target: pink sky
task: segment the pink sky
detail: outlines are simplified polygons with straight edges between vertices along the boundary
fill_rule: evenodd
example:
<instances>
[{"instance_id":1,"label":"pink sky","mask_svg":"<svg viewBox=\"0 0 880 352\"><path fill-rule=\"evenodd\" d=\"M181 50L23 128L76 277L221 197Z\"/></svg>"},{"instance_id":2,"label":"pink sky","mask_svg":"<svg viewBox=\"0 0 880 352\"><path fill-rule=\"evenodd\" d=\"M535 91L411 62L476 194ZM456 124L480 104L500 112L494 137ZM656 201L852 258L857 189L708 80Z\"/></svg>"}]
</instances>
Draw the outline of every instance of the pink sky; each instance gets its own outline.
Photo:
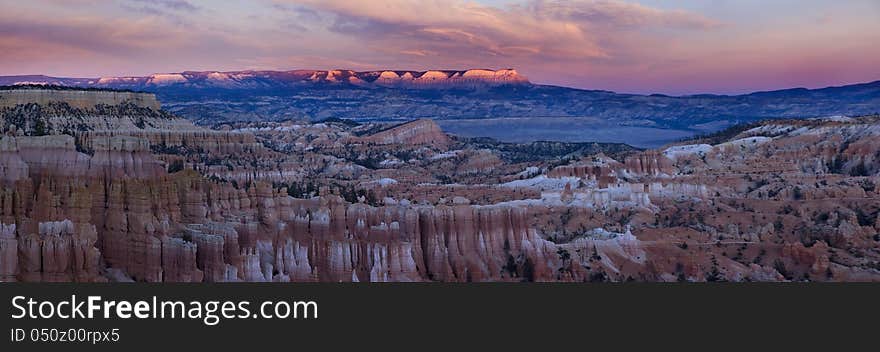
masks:
<instances>
[{"instance_id":1,"label":"pink sky","mask_svg":"<svg viewBox=\"0 0 880 352\"><path fill-rule=\"evenodd\" d=\"M723 0L637 1L589 0L455 1L433 0L324 0L256 1L247 3L186 0L36 0L26 1L0 0L0 75L35 74L74 77L134 75L188 70L297 69L414 69L515 68L535 82L624 92L677 94L700 93L736 93L801 86L810 88L880 80L880 2L869 0L830 1L812 0Z\"/></svg>"}]
</instances>

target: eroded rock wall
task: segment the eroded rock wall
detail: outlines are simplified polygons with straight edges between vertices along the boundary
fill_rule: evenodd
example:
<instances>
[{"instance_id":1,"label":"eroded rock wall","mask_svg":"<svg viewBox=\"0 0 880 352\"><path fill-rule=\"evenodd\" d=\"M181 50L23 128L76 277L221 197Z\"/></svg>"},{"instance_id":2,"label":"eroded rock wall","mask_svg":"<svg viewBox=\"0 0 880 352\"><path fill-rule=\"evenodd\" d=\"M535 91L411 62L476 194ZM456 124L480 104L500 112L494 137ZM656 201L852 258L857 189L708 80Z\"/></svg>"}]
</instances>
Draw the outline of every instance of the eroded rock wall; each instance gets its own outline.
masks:
<instances>
[{"instance_id":1,"label":"eroded rock wall","mask_svg":"<svg viewBox=\"0 0 880 352\"><path fill-rule=\"evenodd\" d=\"M117 105L125 103L131 103L141 107L159 110L161 106L154 94L150 93L115 91L87 90L62 90L40 89L22 89L16 90L0 91L0 107L12 107L17 105L30 103L47 104L55 102L64 102L73 107L91 109L98 105Z\"/></svg>"}]
</instances>

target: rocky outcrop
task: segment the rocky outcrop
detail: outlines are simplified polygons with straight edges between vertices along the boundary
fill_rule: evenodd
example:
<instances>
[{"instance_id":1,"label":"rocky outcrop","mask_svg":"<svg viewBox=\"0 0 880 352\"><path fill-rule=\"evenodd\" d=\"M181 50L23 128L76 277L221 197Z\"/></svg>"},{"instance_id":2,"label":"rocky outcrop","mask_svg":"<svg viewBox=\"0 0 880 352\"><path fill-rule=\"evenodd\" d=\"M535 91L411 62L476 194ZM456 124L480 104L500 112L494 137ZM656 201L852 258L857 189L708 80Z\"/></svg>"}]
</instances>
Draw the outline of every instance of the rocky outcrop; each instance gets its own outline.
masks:
<instances>
[{"instance_id":1,"label":"rocky outcrop","mask_svg":"<svg viewBox=\"0 0 880 352\"><path fill-rule=\"evenodd\" d=\"M421 89L440 88L475 88L508 85L524 85L529 84L529 80L513 69L492 70L482 69L472 69L464 71L441 71L435 70L419 72L411 71L378 71L353 73L358 79L377 86ZM320 73L315 78L321 78Z\"/></svg>"},{"instance_id":2,"label":"rocky outcrop","mask_svg":"<svg viewBox=\"0 0 880 352\"><path fill-rule=\"evenodd\" d=\"M201 88L255 88L264 87L268 84L276 86L287 86L309 84L344 84L369 87L382 87L428 89L472 88L489 87L505 85L529 85L529 80L513 69L490 70L486 69L473 69L461 71L443 70L415 71L366 71L360 72L338 69L332 70L259 71L205 72L162 73L141 77L106 77L93 81L91 85L99 87L122 88L144 88L177 85Z\"/></svg>"},{"instance_id":3,"label":"rocky outcrop","mask_svg":"<svg viewBox=\"0 0 880 352\"><path fill-rule=\"evenodd\" d=\"M449 145L451 141L448 137L433 120L427 119L421 119L398 125L386 130L361 138L363 142L383 145L392 144L421 145L430 145L444 147Z\"/></svg>"},{"instance_id":4,"label":"rocky outcrop","mask_svg":"<svg viewBox=\"0 0 880 352\"><path fill-rule=\"evenodd\" d=\"M0 138L0 180L6 183L11 183L28 177L29 170L27 165L21 158L18 152L19 151L14 138Z\"/></svg>"},{"instance_id":5,"label":"rocky outcrop","mask_svg":"<svg viewBox=\"0 0 880 352\"><path fill-rule=\"evenodd\" d=\"M596 181L599 187L605 187L617 181L617 170L621 169L619 162L609 158L596 158L597 160L573 163L556 167L547 172L547 176L555 178L572 177L577 177L585 180Z\"/></svg>"},{"instance_id":6,"label":"rocky outcrop","mask_svg":"<svg viewBox=\"0 0 880 352\"><path fill-rule=\"evenodd\" d=\"M78 180L71 182L70 173L60 171L57 163L23 158L31 176L41 175L38 183L32 178L19 180L5 189L4 205L0 218L40 224L36 232L4 230L2 275L25 281L92 281L97 279L99 255L110 268L119 269L135 280L148 281L418 281L427 280L466 281L499 280L506 257L500 253L531 258L537 264L548 253L547 244L528 228L522 209L499 207L460 206L417 209L401 206L374 207L346 203L335 197L318 200L297 200L262 183L253 184L247 190L208 180L188 171L171 178L151 164L144 139L114 137L109 145L100 145L94 156L73 152L82 162ZM65 141L66 136L15 138ZM14 240L17 244L18 270L11 259ZM67 142L58 142L58 150L71 150ZM32 197L22 197L36 189Z\"/></svg>"},{"instance_id":7,"label":"rocky outcrop","mask_svg":"<svg viewBox=\"0 0 880 352\"><path fill-rule=\"evenodd\" d=\"M668 158L660 153L655 151L648 151L646 152L637 154L637 155L626 158L624 164L627 172L634 175L655 176L672 173L672 161Z\"/></svg>"},{"instance_id":8,"label":"rocky outcrop","mask_svg":"<svg viewBox=\"0 0 880 352\"><path fill-rule=\"evenodd\" d=\"M16 281L16 277L18 274L18 242L16 238L16 225L12 224L8 225L0 223L0 282L7 282Z\"/></svg>"},{"instance_id":9,"label":"rocky outcrop","mask_svg":"<svg viewBox=\"0 0 880 352\"><path fill-rule=\"evenodd\" d=\"M45 175L59 177L77 177L90 173L89 156L76 151L75 141L74 137L66 135L50 135L37 137L27 136L17 137L7 136L0 138L0 156L0 167L10 171L2 177L8 181L30 178L41 178Z\"/></svg>"},{"instance_id":10,"label":"rocky outcrop","mask_svg":"<svg viewBox=\"0 0 880 352\"><path fill-rule=\"evenodd\" d=\"M0 108L11 107L22 104L33 103L47 105L51 103L63 102L75 108L88 109L94 108L98 105L116 105L128 103L141 107L156 110L160 110L160 104L153 93L146 93L104 90L62 90L40 89L17 89L15 90L0 90Z\"/></svg>"},{"instance_id":11,"label":"rocky outcrop","mask_svg":"<svg viewBox=\"0 0 880 352\"><path fill-rule=\"evenodd\" d=\"M156 92L166 108L207 124L237 121L279 121L294 118L308 118L319 120L330 117L345 118L440 118L577 117L588 116L615 126L651 126L665 129L686 130L719 120L719 116L737 117L738 122L751 122L753 117L776 118L797 118L836 115L858 116L877 112L880 93L880 81L832 88L784 90L732 96L680 96L621 94L606 91L577 89L531 84L517 71L510 69L491 70L477 69L456 71L438 70L420 71L386 70L361 72L338 70L247 71L189 71L141 76L90 78L64 78L40 76L0 76L0 84L56 84L81 87L104 87ZM213 89L235 90L226 98L215 95ZM443 90L443 94L427 97L422 90ZM237 99L232 96L248 96L252 99Z\"/></svg>"},{"instance_id":12,"label":"rocky outcrop","mask_svg":"<svg viewBox=\"0 0 880 352\"><path fill-rule=\"evenodd\" d=\"M83 106L74 93L93 93L100 97L99 93L114 94L147 94L96 90L46 90L22 89L18 90L0 90L0 94L14 94L21 92L21 96L8 106L0 106L0 132L16 136L70 135L76 138L68 142L83 151L91 152L97 149L107 149L109 145L126 137L134 137L148 141L147 149L162 153L206 153L214 155L249 153L261 153L265 150L252 134L233 131L218 131L196 126L190 121L172 115L158 109L158 105L142 104L126 100L115 102L109 96L106 103L115 105L99 105ZM51 97L51 102L46 102L42 95L33 95L34 92L44 92L46 97ZM153 101L155 96L148 94Z\"/></svg>"},{"instance_id":13,"label":"rocky outcrop","mask_svg":"<svg viewBox=\"0 0 880 352\"><path fill-rule=\"evenodd\" d=\"M220 278L221 266L236 267L240 274L238 279L252 281L353 281L420 281L424 280L467 281L497 280L502 278L500 269L506 259L502 254L540 256L546 255L544 241L528 228L522 210L506 207L480 207L464 205L453 207L414 209L399 206L371 207L360 204L347 204L338 199L328 199L320 201L300 200L276 194L264 186L257 186L242 199L233 198L245 196L241 193L219 193L219 199L207 202L230 206L247 205L252 209L239 208L237 212L254 214L253 220L237 227L237 236L231 234L201 239L195 236L200 252L204 247L208 252L199 260L202 266L217 274L211 280ZM221 238L237 237L242 249L240 261L234 257L237 253L229 249L221 251ZM210 219L233 209L215 208L204 214ZM234 197L225 201L221 198Z\"/></svg>"},{"instance_id":14,"label":"rocky outcrop","mask_svg":"<svg viewBox=\"0 0 880 352\"><path fill-rule=\"evenodd\" d=\"M93 225L89 224L76 225L69 220L41 222L37 223L35 231L26 226L18 230L17 242L18 246L16 254L7 249L3 258L6 278L11 271L8 266L16 267L11 262L13 258L18 260L18 267L17 278L23 281L68 282L74 281L81 282L103 281L99 275L100 265L100 252L95 246L97 239L97 234ZM5 233L7 245L13 243ZM16 226L12 225L10 230L14 231Z\"/></svg>"},{"instance_id":15,"label":"rocky outcrop","mask_svg":"<svg viewBox=\"0 0 880 352\"><path fill-rule=\"evenodd\" d=\"M0 168L8 171L4 176L4 180L13 181L30 177L39 179L44 177L71 178L87 176L117 178L123 177L144 178L156 177L164 173L166 167L150 153L150 146L146 140L133 137L117 136L98 140L92 145L94 154L90 156L76 150L75 138L66 134L34 137L29 136L15 137L8 136L0 139Z\"/></svg>"},{"instance_id":16,"label":"rocky outcrop","mask_svg":"<svg viewBox=\"0 0 880 352\"><path fill-rule=\"evenodd\" d=\"M155 178L165 174L165 166L151 154L149 141L141 138L125 136L116 136L107 138L96 139L92 145L94 153L90 160L89 167L92 174L99 174L106 178L112 179L125 178Z\"/></svg>"},{"instance_id":17,"label":"rocky outcrop","mask_svg":"<svg viewBox=\"0 0 880 352\"><path fill-rule=\"evenodd\" d=\"M0 77L0 81L10 80L16 83L58 84L74 86L131 89L139 90L172 86L200 88L250 89L271 87L280 88L304 85L313 85L342 84L366 87L382 87L424 89L479 88L509 85L529 85L529 80L513 69L492 70L488 69L406 71L392 70L359 72L350 70L337 69L330 70L256 71L189 71L177 73L158 73L146 76L112 77L104 77L97 79L69 79L40 76L23 77L16 79L12 77Z\"/></svg>"},{"instance_id":18,"label":"rocky outcrop","mask_svg":"<svg viewBox=\"0 0 880 352\"><path fill-rule=\"evenodd\" d=\"M726 141L699 142L667 154L656 151L633 152L621 163L605 156L577 154L565 148L551 158L521 157L492 145L447 138L431 122L417 121L363 137L345 122L270 125L211 131L182 123L168 114L116 106L91 110L113 116L52 114L49 121L89 127L66 134L47 124L49 135L32 135L35 127L7 129L0 144L0 281L145 281L149 282L304 281L610 281L877 280L878 192L880 182L875 173L877 119L867 117L845 122L802 122L785 132L750 131ZM17 112L59 112L35 106L16 106ZM131 128L98 128L103 118L107 126L135 126Z\"/></svg>"}]
</instances>

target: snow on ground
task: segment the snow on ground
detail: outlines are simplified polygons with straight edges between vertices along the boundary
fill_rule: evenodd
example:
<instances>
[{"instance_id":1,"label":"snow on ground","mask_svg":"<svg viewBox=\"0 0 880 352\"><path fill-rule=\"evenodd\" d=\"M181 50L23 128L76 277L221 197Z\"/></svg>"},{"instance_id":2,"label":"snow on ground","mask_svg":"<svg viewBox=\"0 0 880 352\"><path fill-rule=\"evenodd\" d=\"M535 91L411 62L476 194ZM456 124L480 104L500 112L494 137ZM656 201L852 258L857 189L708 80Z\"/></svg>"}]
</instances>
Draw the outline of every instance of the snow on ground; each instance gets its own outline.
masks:
<instances>
[{"instance_id":1,"label":"snow on ground","mask_svg":"<svg viewBox=\"0 0 880 352\"><path fill-rule=\"evenodd\" d=\"M228 74L220 72L212 72L207 75L207 79L215 81L225 81L230 80L230 76Z\"/></svg>"},{"instance_id":2,"label":"snow on ground","mask_svg":"<svg viewBox=\"0 0 880 352\"><path fill-rule=\"evenodd\" d=\"M150 78L148 81L149 84L160 85L164 85L169 84L186 82L188 81L183 75L179 74L155 74L150 76Z\"/></svg>"},{"instance_id":3,"label":"snow on ground","mask_svg":"<svg viewBox=\"0 0 880 352\"><path fill-rule=\"evenodd\" d=\"M98 80L98 84L103 84L116 83L123 82L121 83L130 82L135 82L141 79L142 78L136 77L102 77Z\"/></svg>"},{"instance_id":4,"label":"snow on ground","mask_svg":"<svg viewBox=\"0 0 880 352\"><path fill-rule=\"evenodd\" d=\"M853 118L847 116L839 115L833 115L835 116L820 117L809 119L812 120L826 121L839 122L849 122L853 121Z\"/></svg>"},{"instance_id":5,"label":"snow on ground","mask_svg":"<svg viewBox=\"0 0 880 352\"><path fill-rule=\"evenodd\" d=\"M764 125L750 129L744 132L745 134L754 135L765 135L776 136L785 134L795 129L794 126L789 125L767 124L769 125Z\"/></svg>"},{"instance_id":6,"label":"snow on ground","mask_svg":"<svg viewBox=\"0 0 880 352\"><path fill-rule=\"evenodd\" d=\"M597 252L601 257L600 262L607 268L613 272L619 273L618 262L610 259L612 255L619 258L625 258L635 263L644 264L648 254L638 244L639 240L631 232L628 225L626 231L623 233L612 232L601 228L596 228L590 231L586 237L581 237L574 240L573 243L580 243L579 247L585 246L585 242L591 242Z\"/></svg>"},{"instance_id":7,"label":"snow on ground","mask_svg":"<svg viewBox=\"0 0 880 352\"><path fill-rule=\"evenodd\" d=\"M603 228L594 228L585 234L587 238L597 240L610 240L615 239L621 241L637 241L637 238L631 233L628 227L625 233L620 233L609 231Z\"/></svg>"},{"instance_id":8,"label":"snow on ground","mask_svg":"<svg viewBox=\"0 0 880 352\"><path fill-rule=\"evenodd\" d=\"M517 174L517 176L526 177L532 177L540 173L541 172L540 168L534 166L530 166L525 168L525 170Z\"/></svg>"},{"instance_id":9,"label":"snow on ground","mask_svg":"<svg viewBox=\"0 0 880 352\"><path fill-rule=\"evenodd\" d=\"M580 182L580 178L576 177L548 178L546 175L541 175L527 179L511 181L500 185L503 187L518 188L536 188L544 190L549 190L554 189L559 190L564 189L566 184L571 184L572 189L577 188Z\"/></svg>"},{"instance_id":10,"label":"snow on ground","mask_svg":"<svg viewBox=\"0 0 880 352\"><path fill-rule=\"evenodd\" d=\"M381 186L385 186L398 183L398 181L392 178L382 178L375 181L373 181Z\"/></svg>"},{"instance_id":11,"label":"snow on ground","mask_svg":"<svg viewBox=\"0 0 880 352\"><path fill-rule=\"evenodd\" d=\"M618 207L622 208L635 207L652 207L651 202L647 193L631 192L627 187L613 187L602 189L596 189L585 192L579 191L574 193L569 197L564 199L561 191L549 191L541 192L541 198L522 199L496 203L497 206L530 207L528 206L549 207L558 206L588 208L601 208Z\"/></svg>"},{"instance_id":12,"label":"snow on ground","mask_svg":"<svg viewBox=\"0 0 880 352\"><path fill-rule=\"evenodd\" d=\"M773 139L769 137L759 136L751 137L743 138L723 143L718 145L720 147L728 147L728 146L745 148L757 146L772 140Z\"/></svg>"},{"instance_id":13,"label":"snow on ground","mask_svg":"<svg viewBox=\"0 0 880 352\"><path fill-rule=\"evenodd\" d=\"M805 127L796 131L792 132L792 135L829 135L833 134L847 136L873 136L880 135L880 125L876 124L852 124L845 126L826 126L814 128L809 128Z\"/></svg>"},{"instance_id":14,"label":"snow on ground","mask_svg":"<svg viewBox=\"0 0 880 352\"><path fill-rule=\"evenodd\" d=\"M396 165L403 164L403 162L397 159L386 159L380 162L379 161L379 165L383 167L393 166Z\"/></svg>"},{"instance_id":15,"label":"snow on ground","mask_svg":"<svg viewBox=\"0 0 880 352\"><path fill-rule=\"evenodd\" d=\"M708 144L694 144L690 145L684 145L669 147L663 151L664 156L674 160L679 157L691 155L696 154L702 156L704 155L712 149L712 146Z\"/></svg>"},{"instance_id":16,"label":"snow on ground","mask_svg":"<svg viewBox=\"0 0 880 352\"><path fill-rule=\"evenodd\" d=\"M289 125L285 126L281 126L261 127L249 127L237 129L233 131L244 132L250 132L271 131L277 131L281 132L288 131L295 131L301 129L305 127L305 125Z\"/></svg>"},{"instance_id":17,"label":"snow on ground","mask_svg":"<svg viewBox=\"0 0 880 352\"><path fill-rule=\"evenodd\" d=\"M441 153L436 154L430 157L430 160L436 160L455 157L456 156L462 151L460 150L451 150L453 151L449 151Z\"/></svg>"},{"instance_id":18,"label":"snow on ground","mask_svg":"<svg viewBox=\"0 0 880 352\"><path fill-rule=\"evenodd\" d=\"M29 81L17 81L12 84L13 85L42 85L40 86L50 85L50 83L43 82Z\"/></svg>"},{"instance_id":19,"label":"snow on ground","mask_svg":"<svg viewBox=\"0 0 880 352\"><path fill-rule=\"evenodd\" d=\"M809 128L811 127L803 126L805 127L801 127L794 130L789 133L790 136L795 136L800 135L814 133L812 132L816 130Z\"/></svg>"}]
</instances>

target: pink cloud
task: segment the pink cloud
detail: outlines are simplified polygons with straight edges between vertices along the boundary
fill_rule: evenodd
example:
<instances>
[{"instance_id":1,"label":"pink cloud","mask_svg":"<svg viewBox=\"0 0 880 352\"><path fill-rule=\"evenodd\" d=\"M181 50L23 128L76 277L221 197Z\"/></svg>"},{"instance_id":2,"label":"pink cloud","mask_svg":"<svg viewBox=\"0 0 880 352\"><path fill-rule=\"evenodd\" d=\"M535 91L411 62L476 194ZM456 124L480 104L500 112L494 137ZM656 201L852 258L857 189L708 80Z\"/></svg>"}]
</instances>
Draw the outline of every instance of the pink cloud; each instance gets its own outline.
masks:
<instances>
[{"instance_id":1,"label":"pink cloud","mask_svg":"<svg viewBox=\"0 0 880 352\"><path fill-rule=\"evenodd\" d=\"M271 0L247 5L192 0L168 0L139 9L148 2L109 0L35 0L6 6L0 15L0 74L43 73L74 76L126 75L187 70L287 69L307 68L394 69L446 69L515 67L535 82L631 92L688 93L702 91L726 92L863 81L880 78L872 58L880 54L880 23L837 6L832 12L814 11L812 16L778 15L778 21L745 23L734 17L718 19L694 12L650 7L630 1L594 0L529 0L498 6L455 0ZM817 24L816 19L822 12L834 17Z\"/></svg>"},{"instance_id":2,"label":"pink cloud","mask_svg":"<svg viewBox=\"0 0 880 352\"><path fill-rule=\"evenodd\" d=\"M544 65L558 67L578 65L577 71L590 72L602 65L618 65L634 60L632 53L651 47L661 50L669 44L649 40L642 32L663 29L693 32L713 31L721 26L720 22L699 14L680 10L663 10L620 1L555 1L533 0L504 7L497 7L462 1L381 0L366 2L335 0L281 0L277 3L292 4L331 19L328 28L331 32L366 43L365 48L380 56L374 58L377 65L423 69L437 65L448 68L475 67L517 67L526 73ZM554 81L559 78L538 74L537 78L546 77ZM434 53L429 57L417 53ZM370 52L360 56L370 57Z\"/></svg>"}]
</instances>

